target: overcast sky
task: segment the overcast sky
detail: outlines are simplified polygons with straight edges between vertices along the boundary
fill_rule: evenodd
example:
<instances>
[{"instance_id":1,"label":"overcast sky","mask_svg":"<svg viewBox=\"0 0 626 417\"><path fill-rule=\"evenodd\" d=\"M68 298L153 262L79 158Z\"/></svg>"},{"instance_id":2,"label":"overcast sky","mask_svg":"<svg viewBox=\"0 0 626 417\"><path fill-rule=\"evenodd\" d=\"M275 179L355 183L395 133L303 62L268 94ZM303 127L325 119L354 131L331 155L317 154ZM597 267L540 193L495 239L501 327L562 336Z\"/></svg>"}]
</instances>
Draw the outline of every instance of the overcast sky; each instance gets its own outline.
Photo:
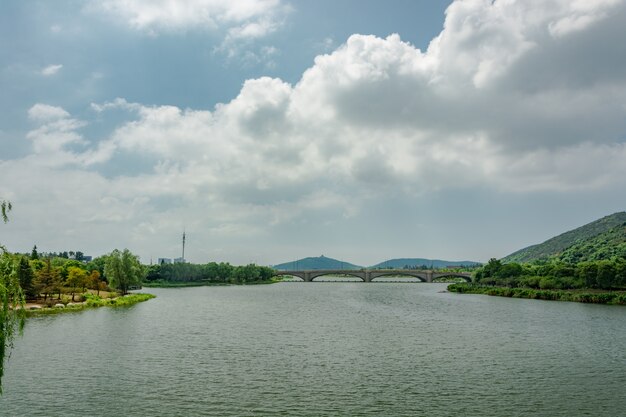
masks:
<instances>
[{"instance_id":1,"label":"overcast sky","mask_svg":"<svg viewBox=\"0 0 626 417\"><path fill-rule=\"evenodd\" d=\"M183 229L187 231L187 260L271 264L322 254L367 266L394 256L486 261L626 208L626 0L364 0L58 0L3 0L0 4L0 197L14 203L9 224L0 225L0 241L11 251L29 251L35 243L41 251L80 250L93 256L128 247L147 263L151 258L179 256Z\"/></svg>"}]
</instances>

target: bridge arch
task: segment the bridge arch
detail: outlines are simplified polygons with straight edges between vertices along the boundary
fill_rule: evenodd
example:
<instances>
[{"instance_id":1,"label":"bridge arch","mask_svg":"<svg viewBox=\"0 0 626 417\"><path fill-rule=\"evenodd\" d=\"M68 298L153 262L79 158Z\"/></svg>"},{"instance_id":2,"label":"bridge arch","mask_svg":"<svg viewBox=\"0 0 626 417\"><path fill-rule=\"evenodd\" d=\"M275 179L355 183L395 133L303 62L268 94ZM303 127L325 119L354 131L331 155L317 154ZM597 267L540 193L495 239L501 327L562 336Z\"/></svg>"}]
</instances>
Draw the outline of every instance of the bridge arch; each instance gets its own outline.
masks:
<instances>
[{"instance_id":1,"label":"bridge arch","mask_svg":"<svg viewBox=\"0 0 626 417\"><path fill-rule=\"evenodd\" d=\"M428 277L426 273L415 271L409 270L403 271L405 270L399 270L387 271L381 270L383 271L374 271L370 272L371 281L375 281L378 278L384 277L399 276L418 278L421 282L428 282Z\"/></svg>"},{"instance_id":2,"label":"bridge arch","mask_svg":"<svg viewBox=\"0 0 626 417\"><path fill-rule=\"evenodd\" d=\"M301 271L275 271L274 276L275 277L283 277L298 278L303 281L306 281L305 273Z\"/></svg>"},{"instance_id":3,"label":"bridge arch","mask_svg":"<svg viewBox=\"0 0 626 417\"><path fill-rule=\"evenodd\" d=\"M445 278L449 277L460 278L470 283L472 282L471 276L472 275L468 273L448 272L443 272L441 273L434 273L433 276L433 281L437 280L441 278Z\"/></svg>"},{"instance_id":4,"label":"bridge arch","mask_svg":"<svg viewBox=\"0 0 626 417\"><path fill-rule=\"evenodd\" d=\"M362 281L365 281L365 274L361 271L342 270L340 271L313 271L310 273L311 281L315 281L317 278L327 276L347 275L353 277L358 278Z\"/></svg>"}]
</instances>

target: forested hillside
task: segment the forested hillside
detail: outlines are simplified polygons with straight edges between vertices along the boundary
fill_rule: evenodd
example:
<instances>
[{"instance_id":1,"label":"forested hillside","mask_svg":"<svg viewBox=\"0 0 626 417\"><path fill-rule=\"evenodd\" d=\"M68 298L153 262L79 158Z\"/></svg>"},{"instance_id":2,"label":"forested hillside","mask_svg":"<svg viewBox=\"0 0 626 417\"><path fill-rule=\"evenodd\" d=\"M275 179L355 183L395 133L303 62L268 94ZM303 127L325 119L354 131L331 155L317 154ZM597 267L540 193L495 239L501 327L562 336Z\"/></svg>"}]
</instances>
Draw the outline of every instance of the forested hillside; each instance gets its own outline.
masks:
<instances>
[{"instance_id":1,"label":"forested hillside","mask_svg":"<svg viewBox=\"0 0 626 417\"><path fill-rule=\"evenodd\" d=\"M626 239L626 212L620 212L605 217L578 228L552 238L540 244L531 246L520 250L502 259L503 263L516 262L522 263L553 258L570 262L578 262L588 260L607 259L610 253L621 253L624 257L624 243Z\"/></svg>"}]
</instances>

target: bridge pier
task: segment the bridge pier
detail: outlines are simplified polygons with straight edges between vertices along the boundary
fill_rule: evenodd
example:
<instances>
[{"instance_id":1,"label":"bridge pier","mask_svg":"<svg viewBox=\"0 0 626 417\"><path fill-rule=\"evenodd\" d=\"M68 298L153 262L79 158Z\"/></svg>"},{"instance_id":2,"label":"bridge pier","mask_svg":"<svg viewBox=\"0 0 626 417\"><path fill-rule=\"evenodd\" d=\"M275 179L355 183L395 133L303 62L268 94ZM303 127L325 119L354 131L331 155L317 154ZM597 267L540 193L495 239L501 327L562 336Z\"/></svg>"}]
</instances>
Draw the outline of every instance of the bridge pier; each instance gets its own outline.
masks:
<instances>
[{"instance_id":1,"label":"bridge pier","mask_svg":"<svg viewBox=\"0 0 626 417\"><path fill-rule=\"evenodd\" d=\"M433 281L433 271L426 271L426 282L428 283L432 283Z\"/></svg>"},{"instance_id":2,"label":"bridge pier","mask_svg":"<svg viewBox=\"0 0 626 417\"><path fill-rule=\"evenodd\" d=\"M304 271L304 281L307 282L312 282L311 272Z\"/></svg>"},{"instance_id":3,"label":"bridge pier","mask_svg":"<svg viewBox=\"0 0 626 417\"><path fill-rule=\"evenodd\" d=\"M371 272L367 270L366 270L364 274L364 282L368 283L372 282Z\"/></svg>"}]
</instances>

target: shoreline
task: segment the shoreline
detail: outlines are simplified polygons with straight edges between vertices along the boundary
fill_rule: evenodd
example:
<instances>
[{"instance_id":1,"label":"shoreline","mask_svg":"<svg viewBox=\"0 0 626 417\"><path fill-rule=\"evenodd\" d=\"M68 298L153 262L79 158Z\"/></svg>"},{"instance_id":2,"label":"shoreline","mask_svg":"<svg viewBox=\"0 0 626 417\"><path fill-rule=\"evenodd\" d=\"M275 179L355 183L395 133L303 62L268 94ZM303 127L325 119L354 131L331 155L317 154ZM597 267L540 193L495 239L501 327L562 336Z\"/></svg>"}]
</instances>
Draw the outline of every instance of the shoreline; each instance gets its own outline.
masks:
<instances>
[{"instance_id":1,"label":"shoreline","mask_svg":"<svg viewBox=\"0 0 626 417\"><path fill-rule=\"evenodd\" d=\"M145 288L178 288L193 287L216 286L235 286L258 285L263 285L272 284L276 283L283 282L282 280L272 280L268 281L258 281L239 283L211 282L200 281L178 282L169 282L165 281L155 282L145 282L141 285Z\"/></svg>"},{"instance_id":2,"label":"shoreline","mask_svg":"<svg viewBox=\"0 0 626 417\"><path fill-rule=\"evenodd\" d=\"M515 288L491 286L483 286L465 283L463 284L452 284L447 287L447 291L460 294L477 294L513 298L533 299L540 300L573 302L612 305L626 305L626 291L608 291L587 289L575 290L561 290L522 288L517 287Z\"/></svg>"},{"instance_id":3,"label":"shoreline","mask_svg":"<svg viewBox=\"0 0 626 417\"><path fill-rule=\"evenodd\" d=\"M83 302L75 303L67 303L62 307L58 306L60 303L56 306L48 307L39 303L25 303L23 309L26 317L55 314L59 314L67 312L76 312L94 308L107 307L124 307L133 305L156 297L155 295L143 293L132 293L126 295L113 298L107 298L93 297Z\"/></svg>"}]
</instances>

